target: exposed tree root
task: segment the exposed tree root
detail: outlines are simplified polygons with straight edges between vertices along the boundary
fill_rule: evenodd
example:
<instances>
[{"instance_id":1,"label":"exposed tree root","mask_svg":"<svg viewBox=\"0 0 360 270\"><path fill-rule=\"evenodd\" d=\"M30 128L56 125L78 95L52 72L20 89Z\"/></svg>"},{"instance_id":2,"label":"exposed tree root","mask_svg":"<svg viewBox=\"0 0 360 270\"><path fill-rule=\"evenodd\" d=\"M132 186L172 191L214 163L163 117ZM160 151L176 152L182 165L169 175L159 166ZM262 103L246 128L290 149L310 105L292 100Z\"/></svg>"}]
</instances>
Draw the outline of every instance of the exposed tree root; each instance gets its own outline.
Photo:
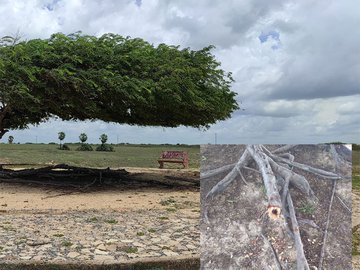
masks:
<instances>
[{"instance_id":1,"label":"exposed tree root","mask_svg":"<svg viewBox=\"0 0 360 270\"><path fill-rule=\"evenodd\" d=\"M324 232L323 240L320 257L318 270L322 270L323 268L323 263L325 252L326 243L328 231L329 224L330 222L331 210L333 202L335 192L336 188L336 181L335 179L333 183L332 194L330 200L328 212L327 219Z\"/></svg>"},{"instance_id":2,"label":"exposed tree root","mask_svg":"<svg viewBox=\"0 0 360 270\"><path fill-rule=\"evenodd\" d=\"M260 173L264 184L268 203L267 215L272 219L277 219L282 215L285 219L285 224L290 236L294 239L297 255L297 270L310 269L305 255L300 233L299 224L307 225L319 228L312 220L302 220L298 221L292 199L291 195L290 188L295 188L305 196L308 200L313 201L317 199L306 178L302 175L291 170L293 168L310 173L324 179L329 179L334 181L334 185L330 202L322 249L320 259L319 269L321 269L323 260L332 203L335 191L335 185L336 181L343 178L341 175L294 161L295 157L287 151L297 146L295 145L285 145L271 152L263 145L247 145L246 149L239 159L237 163L224 166L220 168L201 173L201 181L225 172L229 171L226 176L213 187L206 195L205 200L210 200L223 191L236 179L242 179L243 183L247 183L242 173L243 169L251 170ZM329 150L333 155L337 165L341 162L346 160L337 154L335 147L331 145ZM209 222L207 208L205 207L203 214L205 222ZM251 160L255 161L256 168L249 167Z\"/></svg>"},{"instance_id":3,"label":"exposed tree root","mask_svg":"<svg viewBox=\"0 0 360 270\"><path fill-rule=\"evenodd\" d=\"M58 164L40 168L23 169L21 170L0 169L0 182L15 183L23 183L65 188L69 187L77 189L79 192L83 192L89 188L96 185L109 185L113 183L117 184L120 183L130 184L134 183L147 184L172 187L181 186L198 187L200 182L189 179L171 178L171 180L166 180L166 176L161 179L157 179L153 178L149 179L145 177L139 177L139 174L131 174L123 169L113 170L109 168L105 169L101 169L91 168L72 166L64 164Z\"/></svg>"}]
</instances>

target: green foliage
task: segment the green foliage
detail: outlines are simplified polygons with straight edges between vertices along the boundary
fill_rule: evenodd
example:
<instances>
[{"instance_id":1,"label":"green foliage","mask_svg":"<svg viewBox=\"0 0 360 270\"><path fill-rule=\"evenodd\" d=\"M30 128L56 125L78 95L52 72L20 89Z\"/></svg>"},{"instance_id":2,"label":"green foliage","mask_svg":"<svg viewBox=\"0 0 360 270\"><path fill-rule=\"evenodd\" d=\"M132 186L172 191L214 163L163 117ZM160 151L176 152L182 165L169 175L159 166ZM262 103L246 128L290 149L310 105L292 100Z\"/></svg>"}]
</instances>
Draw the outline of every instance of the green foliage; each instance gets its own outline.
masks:
<instances>
[{"instance_id":1,"label":"green foliage","mask_svg":"<svg viewBox=\"0 0 360 270\"><path fill-rule=\"evenodd\" d=\"M8 139L8 143L11 144L13 143L14 139L14 137L13 136L9 136Z\"/></svg>"},{"instance_id":2,"label":"green foliage","mask_svg":"<svg viewBox=\"0 0 360 270\"><path fill-rule=\"evenodd\" d=\"M61 141L65 139L65 133L63 132L59 132L58 135L58 139L60 140L59 149L62 150L70 150L68 149L67 149L62 146Z\"/></svg>"},{"instance_id":3,"label":"green foliage","mask_svg":"<svg viewBox=\"0 0 360 270\"><path fill-rule=\"evenodd\" d=\"M81 133L79 137L79 139L81 142L82 143L86 142L88 138L86 134L85 133Z\"/></svg>"},{"instance_id":4,"label":"green foliage","mask_svg":"<svg viewBox=\"0 0 360 270\"><path fill-rule=\"evenodd\" d=\"M106 144L102 144L96 147L96 151L111 152L115 151L114 150L113 146Z\"/></svg>"},{"instance_id":5,"label":"green foliage","mask_svg":"<svg viewBox=\"0 0 360 270\"><path fill-rule=\"evenodd\" d=\"M30 124L37 124L55 116L65 120L99 120L134 125L145 125L175 127L182 125L196 127L205 127L218 121L229 118L232 112L238 108L235 98L235 93L229 89L233 80L231 74L221 69L211 52L213 47L209 46L197 51L164 44L155 46L139 38L133 39L114 34L106 34L100 37L84 35L79 32L70 35L54 34L48 39L35 39L24 41L7 37L0 40L0 101L5 105L0 108L0 112L4 117L0 124L0 138L8 129L24 129Z\"/></svg>"},{"instance_id":6,"label":"green foliage","mask_svg":"<svg viewBox=\"0 0 360 270\"><path fill-rule=\"evenodd\" d=\"M67 247L69 247L73 245L74 244L70 241L66 240L62 242L62 246Z\"/></svg>"},{"instance_id":7,"label":"green foliage","mask_svg":"<svg viewBox=\"0 0 360 270\"><path fill-rule=\"evenodd\" d=\"M93 149L91 145L83 143L84 144L82 144L75 150L80 151L93 151Z\"/></svg>"},{"instance_id":8,"label":"green foliage","mask_svg":"<svg viewBox=\"0 0 360 270\"><path fill-rule=\"evenodd\" d=\"M102 134L99 139L100 139L101 143L104 144L107 142L108 138L109 137L105 134Z\"/></svg>"},{"instance_id":9,"label":"green foliage","mask_svg":"<svg viewBox=\"0 0 360 270\"><path fill-rule=\"evenodd\" d=\"M65 139L65 133L63 132L59 132L58 135L58 139L61 141Z\"/></svg>"}]
</instances>

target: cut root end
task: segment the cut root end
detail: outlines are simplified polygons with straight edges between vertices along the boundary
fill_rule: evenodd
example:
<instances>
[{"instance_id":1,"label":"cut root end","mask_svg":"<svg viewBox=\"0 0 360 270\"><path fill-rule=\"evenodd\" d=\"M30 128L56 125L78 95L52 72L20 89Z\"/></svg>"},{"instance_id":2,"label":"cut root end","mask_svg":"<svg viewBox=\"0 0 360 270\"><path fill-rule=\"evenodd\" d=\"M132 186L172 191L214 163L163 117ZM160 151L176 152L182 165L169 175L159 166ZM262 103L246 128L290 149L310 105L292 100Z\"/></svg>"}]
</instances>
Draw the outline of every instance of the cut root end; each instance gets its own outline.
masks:
<instances>
[{"instance_id":1,"label":"cut root end","mask_svg":"<svg viewBox=\"0 0 360 270\"><path fill-rule=\"evenodd\" d=\"M268 211L268 216L272 219L278 219L280 216L281 212L281 208L279 207L269 206L268 210L267 213Z\"/></svg>"}]
</instances>

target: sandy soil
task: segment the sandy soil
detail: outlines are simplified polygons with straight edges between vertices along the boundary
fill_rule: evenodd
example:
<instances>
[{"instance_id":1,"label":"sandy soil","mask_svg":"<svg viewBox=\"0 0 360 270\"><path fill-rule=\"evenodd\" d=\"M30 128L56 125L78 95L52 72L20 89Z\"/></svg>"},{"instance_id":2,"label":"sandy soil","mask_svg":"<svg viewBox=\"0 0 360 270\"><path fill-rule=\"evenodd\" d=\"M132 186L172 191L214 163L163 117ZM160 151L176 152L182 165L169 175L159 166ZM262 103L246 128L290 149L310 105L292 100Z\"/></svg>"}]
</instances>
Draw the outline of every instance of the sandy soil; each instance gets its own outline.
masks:
<instances>
[{"instance_id":1,"label":"sandy soil","mask_svg":"<svg viewBox=\"0 0 360 270\"><path fill-rule=\"evenodd\" d=\"M191 189L187 189L164 187L155 187L141 186L137 185L132 187L124 186L101 188L93 188L84 193L72 190L64 190L57 188L41 187L32 185L0 183L0 211L49 210L60 210L64 211L71 210L103 209L114 210L123 210L162 209L165 207L160 204L161 200L171 197L180 204L184 203L187 204L199 205L199 191ZM127 171L139 175L139 177L154 177L166 175L181 177L196 177L199 173L193 170L165 170L137 168L126 168Z\"/></svg>"}]
</instances>

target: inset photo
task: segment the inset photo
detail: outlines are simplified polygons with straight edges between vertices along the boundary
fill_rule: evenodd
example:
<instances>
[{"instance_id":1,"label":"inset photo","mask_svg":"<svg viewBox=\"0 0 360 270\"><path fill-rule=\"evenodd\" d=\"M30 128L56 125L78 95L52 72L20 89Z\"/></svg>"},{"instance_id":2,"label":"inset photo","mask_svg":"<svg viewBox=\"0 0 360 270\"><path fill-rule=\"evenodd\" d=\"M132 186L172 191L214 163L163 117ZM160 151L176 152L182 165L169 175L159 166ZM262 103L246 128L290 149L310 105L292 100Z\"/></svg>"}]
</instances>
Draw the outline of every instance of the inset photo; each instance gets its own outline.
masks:
<instances>
[{"instance_id":1,"label":"inset photo","mask_svg":"<svg viewBox=\"0 0 360 270\"><path fill-rule=\"evenodd\" d=\"M352 157L351 145L339 144L321 144L317 145L201 145L201 222L200 226L201 236L201 269L318 269L339 269L346 270L352 268L352 238L351 233L352 199L351 195Z\"/></svg>"}]
</instances>

